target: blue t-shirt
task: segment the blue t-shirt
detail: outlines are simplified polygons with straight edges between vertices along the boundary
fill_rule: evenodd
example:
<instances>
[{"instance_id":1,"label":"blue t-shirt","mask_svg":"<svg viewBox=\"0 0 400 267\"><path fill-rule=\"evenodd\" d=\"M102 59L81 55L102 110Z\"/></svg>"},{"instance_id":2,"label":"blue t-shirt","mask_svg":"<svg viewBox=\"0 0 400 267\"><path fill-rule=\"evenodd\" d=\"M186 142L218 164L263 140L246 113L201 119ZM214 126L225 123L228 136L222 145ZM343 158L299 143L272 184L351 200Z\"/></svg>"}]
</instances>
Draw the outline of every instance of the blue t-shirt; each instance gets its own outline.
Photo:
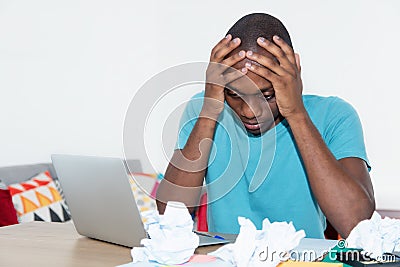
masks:
<instances>
[{"instance_id":1,"label":"blue t-shirt","mask_svg":"<svg viewBox=\"0 0 400 267\"><path fill-rule=\"evenodd\" d=\"M260 230L263 219L268 218L271 222L278 221L292 221L297 230L304 229L307 237L324 238L323 233L326 227L326 219L311 191L306 172L290 128L285 119L273 128L260 136L249 135L234 112L225 103L225 108L218 120L205 178L208 196L208 223L209 231L225 233L239 233L238 216L243 216L252 220ZM310 117L330 150L337 159L352 157L362 158L369 165L365 149L362 127L356 111L347 103L338 97L323 97L311 95L303 95L304 105ZM176 148L180 150L184 147L193 128L202 107L204 92L194 96L187 105L180 122L180 129Z\"/></svg>"}]
</instances>

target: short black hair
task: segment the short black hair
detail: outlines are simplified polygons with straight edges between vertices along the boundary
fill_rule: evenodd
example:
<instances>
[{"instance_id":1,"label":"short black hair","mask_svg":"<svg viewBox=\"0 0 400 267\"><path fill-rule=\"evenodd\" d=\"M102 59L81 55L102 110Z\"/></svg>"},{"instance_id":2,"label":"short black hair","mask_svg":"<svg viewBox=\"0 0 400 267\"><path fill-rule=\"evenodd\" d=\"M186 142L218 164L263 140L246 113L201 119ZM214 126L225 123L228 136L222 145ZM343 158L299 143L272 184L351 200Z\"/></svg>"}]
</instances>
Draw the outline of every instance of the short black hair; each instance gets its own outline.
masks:
<instances>
[{"instance_id":1,"label":"short black hair","mask_svg":"<svg viewBox=\"0 0 400 267\"><path fill-rule=\"evenodd\" d=\"M273 36L277 35L284 40L287 44L293 48L290 36L286 28L280 20L268 14L262 13L253 13L245 16L238 20L229 30L226 34L231 34L233 38L239 37L241 39L241 43L240 47L246 49L257 49L258 46L256 41L258 37L263 37L271 41Z\"/></svg>"}]
</instances>

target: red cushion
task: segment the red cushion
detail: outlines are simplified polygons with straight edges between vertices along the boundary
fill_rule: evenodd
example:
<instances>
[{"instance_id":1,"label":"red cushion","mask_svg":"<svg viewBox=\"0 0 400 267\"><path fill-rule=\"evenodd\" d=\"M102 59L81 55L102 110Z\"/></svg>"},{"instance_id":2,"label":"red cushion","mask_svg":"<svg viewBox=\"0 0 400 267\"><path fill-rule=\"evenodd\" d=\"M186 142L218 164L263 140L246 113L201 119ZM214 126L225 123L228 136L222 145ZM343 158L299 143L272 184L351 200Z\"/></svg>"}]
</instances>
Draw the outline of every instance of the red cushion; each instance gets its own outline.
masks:
<instances>
[{"instance_id":1,"label":"red cushion","mask_svg":"<svg viewBox=\"0 0 400 267\"><path fill-rule=\"evenodd\" d=\"M200 231L208 232L207 215L207 193L204 193L201 197L200 201L200 205L196 212L197 220L197 230Z\"/></svg>"},{"instance_id":2,"label":"red cushion","mask_svg":"<svg viewBox=\"0 0 400 267\"><path fill-rule=\"evenodd\" d=\"M16 216L16 211L13 204L11 195L9 190L4 190L0 189L0 227L14 224L18 224L17 215Z\"/></svg>"}]
</instances>

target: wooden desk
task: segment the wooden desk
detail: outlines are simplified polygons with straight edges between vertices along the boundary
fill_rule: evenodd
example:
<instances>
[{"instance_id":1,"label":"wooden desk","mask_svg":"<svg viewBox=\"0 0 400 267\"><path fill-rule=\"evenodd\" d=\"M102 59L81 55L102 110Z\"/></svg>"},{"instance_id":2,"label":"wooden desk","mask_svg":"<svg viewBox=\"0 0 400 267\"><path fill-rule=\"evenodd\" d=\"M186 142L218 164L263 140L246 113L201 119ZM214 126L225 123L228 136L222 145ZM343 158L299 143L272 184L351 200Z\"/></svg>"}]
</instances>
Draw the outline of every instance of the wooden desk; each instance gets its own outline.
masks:
<instances>
[{"instance_id":1,"label":"wooden desk","mask_svg":"<svg viewBox=\"0 0 400 267\"><path fill-rule=\"evenodd\" d=\"M131 261L130 248L95 240L79 235L76 231L72 222L64 223L31 222L10 226L0 228L0 267L19 266L114 266L130 262ZM199 254L204 254L214 250L220 246L216 245L206 247L198 248L195 252Z\"/></svg>"}]
</instances>

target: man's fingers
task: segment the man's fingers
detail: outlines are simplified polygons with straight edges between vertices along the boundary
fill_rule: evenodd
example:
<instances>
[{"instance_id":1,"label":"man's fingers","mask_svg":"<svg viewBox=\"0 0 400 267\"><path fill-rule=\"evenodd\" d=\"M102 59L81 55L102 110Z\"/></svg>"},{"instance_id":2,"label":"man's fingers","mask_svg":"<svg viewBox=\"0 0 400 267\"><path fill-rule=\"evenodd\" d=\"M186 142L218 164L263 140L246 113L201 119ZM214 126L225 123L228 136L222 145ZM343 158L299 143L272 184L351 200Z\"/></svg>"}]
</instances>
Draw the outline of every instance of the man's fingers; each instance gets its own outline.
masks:
<instances>
[{"instance_id":1,"label":"man's fingers","mask_svg":"<svg viewBox=\"0 0 400 267\"><path fill-rule=\"evenodd\" d=\"M273 37L273 41L283 50L286 55L286 56L292 64L295 64L295 54L293 50L283 39L276 35Z\"/></svg>"},{"instance_id":2,"label":"man's fingers","mask_svg":"<svg viewBox=\"0 0 400 267\"><path fill-rule=\"evenodd\" d=\"M241 41L239 38L235 38L231 40L232 37L228 37L231 35L227 35L229 36L225 38L218 43L212 50L210 60L212 62L221 62L224 58L227 55L236 48L240 45Z\"/></svg>"},{"instance_id":3,"label":"man's fingers","mask_svg":"<svg viewBox=\"0 0 400 267\"><path fill-rule=\"evenodd\" d=\"M242 60L246 57L246 52L243 50L242 50L238 53L237 53L222 61L221 64L222 72L226 70L238 62Z\"/></svg>"},{"instance_id":4,"label":"man's fingers","mask_svg":"<svg viewBox=\"0 0 400 267\"><path fill-rule=\"evenodd\" d=\"M247 69L248 69L252 72L268 80L273 84L277 82L279 82L280 78L277 74L270 70L264 67L253 64L252 64L249 62L248 61L245 65Z\"/></svg>"},{"instance_id":5,"label":"man's fingers","mask_svg":"<svg viewBox=\"0 0 400 267\"><path fill-rule=\"evenodd\" d=\"M242 77L247 74L248 70L245 67L240 70L238 70L231 68L228 71L221 75L222 80L224 85L228 84Z\"/></svg>"},{"instance_id":6,"label":"man's fingers","mask_svg":"<svg viewBox=\"0 0 400 267\"><path fill-rule=\"evenodd\" d=\"M286 70L280 66L278 62L276 62L273 58L262 55L251 51L247 51L246 56L248 58L253 61L257 62L262 65L271 70L277 74L281 76L286 74L291 71L290 70Z\"/></svg>"},{"instance_id":7,"label":"man's fingers","mask_svg":"<svg viewBox=\"0 0 400 267\"><path fill-rule=\"evenodd\" d=\"M301 72L300 57L298 53L295 53L295 58L297 67L299 72Z\"/></svg>"},{"instance_id":8,"label":"man's fingers","mask_svg":"<svg viewBox=\"0 0 400 267\"><path fill-rule=\"evenodd\" d=\"M229 34L227 35L217 43L211 51L211 55L210 59L214 57L214 55L218 49L219 50L222 47L228 45L232 38L233 37Z\"/></svg>"},{"instance_id":9,"label":"man's fingers","mask_svg":"<svg viewBox=\"0 0 400 267\"><path fill-rule=\"evenodd\" d=\"M270 41L265 38L261 37L260 36L257 40L258 45L259 45L277 58L281 65L285 67L295 64L294 56L292 59L293 61L290 60L287 56L284 50L283 50L278 46L274 43Z\"/></svg>"},{"instance_id":10,"label":"man's fingers","mask_svg":"<svg viewBox=\"0 0 400 267\"><path fill-rule=\"evenodd\" d=\"M225 43L225 44L232 40L232 36L231 34L227 34L224 38L220 40L218 44L216 46L220 45Z\"/></svg>"}]
</instances>

